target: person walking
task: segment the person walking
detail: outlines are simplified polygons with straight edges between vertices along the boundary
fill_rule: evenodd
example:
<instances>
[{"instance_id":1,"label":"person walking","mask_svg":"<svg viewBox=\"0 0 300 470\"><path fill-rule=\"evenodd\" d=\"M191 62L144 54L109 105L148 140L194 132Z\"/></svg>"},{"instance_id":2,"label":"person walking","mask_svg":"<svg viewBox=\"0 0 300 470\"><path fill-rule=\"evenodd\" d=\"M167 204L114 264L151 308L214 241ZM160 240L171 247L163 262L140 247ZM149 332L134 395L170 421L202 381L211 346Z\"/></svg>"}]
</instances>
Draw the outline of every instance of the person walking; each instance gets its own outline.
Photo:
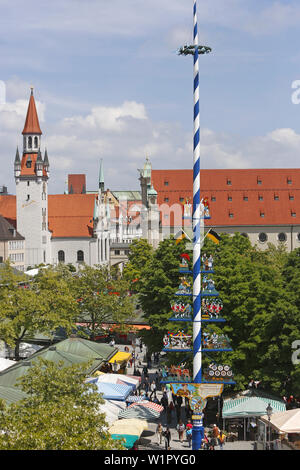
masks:
<instances>
[{"instance_id":1,"label":"person walking","mask_svg":"<svg viewBox=\"0 0 300 470\"><path fill-rule=\"evenodd\" d=\"M212 434L212 438L214 445L214 447L218 445L219 444L218 439L220 432L220 430L216 424L214 424L213 427Z\"/></svg>"},{"instance_id":2,"label":"person walking","mask_svg":"<svg viewBox=\"0 0 300 470\"><path fill-rule=\"evenodd\" d=\"M186 427L186 437L188 444L189 448L191 447L192 439L192 427Z\"/></svg>"},{"instance_id":3,"label":"person walking","mask_svg":"<svg viewBox=\"0 0 300 470\"><path fill-rule=\"evenodd\" d=\"M172 413L174 409L174 405L172 400L169 404L168 402L167 413L167 421L168 425L171 425L172 419Z\"/></svg>"},{"instance_id":4,"label":"person walking","mask_svg":"<svg viewBox=\"0 0 300 470\"><path fill-rule=\"evenodd\" d=\"M171 433L169 427L168 427L167 427L164 432L163 430L163 435L165 442L165 450L170 450Z\"/></svg>"},{"instance_id":5,"label":"person walking","mask_svg":"<svg viewBox=\"0 0 300 470\"><path fill-rule=\"evenodd\" d=\"M210 447L209 440L206 433L204 433L204 436L202 440L202 446L201 446L203 450L209 450Z\"/></svg>"},{"instance_id":6,"label":"person walking","mask_svg":"<svg viewBox=\"0 0 300 470\"><path fill-rule=\"evenodd\" d=\"M162 424L160 423L158 423L156 430L157 440L159 445L162 444L163 430Z\"/></svg>"},{"instance_id":7,"label":"person walking","mask_svg":"<svg viewBox=\"0 0 300 470\"><path fill-rule=\"evenodd\" d=\"M168 400L166 392L164 390L163 395L161 399L161 405L163 406L164 410L164 411L167 415L168 401Z\"/></svg>"},{"instance_id":8,"label":"person walking","mask_svg":"<svg viewBox=\"0 0 300 470\"><path fill-rule=\"evenodd\" d=\"M156 395L156 384L154 380L153 380L150 386L150 392L151 390L150 399L151 401L152 396L155 395Z\"/></svg>"},{"instance_id":9,"label":"person walking","mask_svg":"<svg viewBox=\"0 0 300 470\"><path fill-rule=\"evenodd\" d=\"M177 396L176 399L176 410L177 420L178 424L181 419L181 407L183 400L181 396Z\"/></svg>"},{"instance_id":10,"label":"person walking","mask_svg":"<svg viewBox=\"0 0 300 470\"><path fill-rule=\"evenodd\" d=\"M181 443L183 443L183 438L184 434L185 426L181 419L180 419L177 426L178 436Z\"/></svg>"},{"instance_id":11,"label":"person walking","mask_svg":"<svg viewBox=\"0 0 300 470\"><path fill-rule=\"evenodd\" d=\"M221 450L223 450L223 447L225 443L226 437L222 430L221 430L218 438L220 449Z\"/></svg>"}]
</instances>

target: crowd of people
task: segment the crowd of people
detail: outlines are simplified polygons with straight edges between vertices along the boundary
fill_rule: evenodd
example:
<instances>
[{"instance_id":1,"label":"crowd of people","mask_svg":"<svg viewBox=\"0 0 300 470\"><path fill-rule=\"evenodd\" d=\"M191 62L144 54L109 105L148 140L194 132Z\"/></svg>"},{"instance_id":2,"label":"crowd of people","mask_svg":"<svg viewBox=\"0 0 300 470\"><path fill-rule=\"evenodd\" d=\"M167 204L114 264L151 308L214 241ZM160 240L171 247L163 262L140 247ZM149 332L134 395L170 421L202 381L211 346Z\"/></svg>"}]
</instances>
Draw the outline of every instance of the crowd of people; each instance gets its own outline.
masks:
<instances>
[{"instance_id":1,"label":"crowd of people","mask_svg":"<svg viewBox=\"0 0 300 470\"><path fill-rule=\"evenodd\" d=\"M141 396L145 399L163 406L163 411L161 415L161 420L156 427L156 445L164 447L165 450L171 450L173 441L177 440L176 448L178 448L178 442L184 446L192 447L192 412L189 399L185 397L177 396L173 394L169 384L161 384L162 376L162 369L159 364L159 355L147 355L140 356L142 350L142 346L139 350L135 349L134 353L133 374L141 377L141 383L139 388L135 393ZM202 450L215 450L216 447L221 450L225 443L225 434L215 425L209 433L205 433L202 443Z\"/></svg>"}]
</instances>

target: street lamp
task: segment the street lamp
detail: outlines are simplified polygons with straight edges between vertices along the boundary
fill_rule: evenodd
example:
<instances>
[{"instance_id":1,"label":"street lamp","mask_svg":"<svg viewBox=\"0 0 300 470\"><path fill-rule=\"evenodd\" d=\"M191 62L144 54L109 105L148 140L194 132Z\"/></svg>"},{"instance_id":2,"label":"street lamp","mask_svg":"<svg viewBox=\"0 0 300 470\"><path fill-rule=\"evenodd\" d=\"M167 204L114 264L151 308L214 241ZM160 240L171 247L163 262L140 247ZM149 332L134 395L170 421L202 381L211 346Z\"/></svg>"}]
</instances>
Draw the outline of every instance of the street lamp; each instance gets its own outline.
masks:
<instances>
[{"instance_id":1,"label":"street lamp","mask_svg":"<svg viewBox=\"0 0 300 470\"><path fill-rule=\"evenodd\" d=\"M270 423L271 417L273 410L273 409L270 404L271 403L269 403L266 409L267 414L269 423L268 427L269 429L269 437L268 441L269 441L268 445L269 449L267 450L271 450L270 445L270 440L271 442L270 435Z\"/></svg>"}]
</instances>

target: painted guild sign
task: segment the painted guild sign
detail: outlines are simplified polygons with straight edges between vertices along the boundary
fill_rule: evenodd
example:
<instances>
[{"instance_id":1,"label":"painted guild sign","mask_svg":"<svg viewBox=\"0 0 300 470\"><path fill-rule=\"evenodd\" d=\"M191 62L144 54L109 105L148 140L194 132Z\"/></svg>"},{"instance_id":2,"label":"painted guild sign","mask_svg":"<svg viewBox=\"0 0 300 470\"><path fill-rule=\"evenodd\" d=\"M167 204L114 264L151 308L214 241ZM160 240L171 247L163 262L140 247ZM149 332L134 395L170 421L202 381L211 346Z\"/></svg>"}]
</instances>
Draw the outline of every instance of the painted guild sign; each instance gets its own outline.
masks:
<instances>
[{"instance_id":1,"label":"painted guild sign","mask_svg":"<svg viewBox=\"0 0 300 470\"><path fill-rule=\"evenodd\" d=\"M202 343L203 348L208 349L227 349L231 348L230 343L230 341L227 335L223 334L211 333L204 332L203 334Z\"/></svg>"},{"instance_id":2,"label":"painted guild sign","mask_svg":"<svg viewBox=\"0 0 300 470\"><path fill-rule=\"evenodd\" d=\"M181 260L180 263L180 271L189 271L189 266L188 261L190 261L190 256L188 254L184 253L180 255Z\"/></svg>"},{"instance_id":3,"label":"painted guild sign","mask_svg":"<svg viewBox=\"0 0 300 470\"><path fill-rule=\"evenodd\" d=\"M212 397L218 396L222 393L223 389L223 384L196 384L191 383L187 384L170 384L172 391L173 395L184 397L189 399L190 404L191 408L196 414L202 412L206 405L207 398Z\"/></svg>"},{"instance_id":4,"label":"painted guild sign","mask_svg":"<svg viewBox=\"0 0 300 470\"><path fill-rule=\"evenodd\" d=\"M190 295L191 293L191 283L185 278L187 277L183 277L179 279L181 281L177 291L175 295Z\"/></svg>"},{"instance_id":5,"label":"painted guild sign","mask_svg":"<svg viewBox=\"0 0 300 470\"><path fill-rule=\"evenodd\" d=\"M164 336L163 341L164 349L167 350L190 350L192 347L192 337L193 336L184 334L184 332L180 331L177 334L169 333Z\"/></svg>"},{"instance_id":6,"label":"painted guild sign","mask_svg":"<svg viewBox=\"0 0 300 470\"><path fill-rule=\"evenodd\" d=\"M174 314L174 318L182 318L187 319L191 318L192 314L192 306L189 304L185 304L184 302L180 301L175 301L171 304L171 308Z\"/></svg>"},{"instance_id":7,"label":"painted guild sign","mask_svg":"<svg viewBox=\"0 0 300 470\"><path fill-rule=\"evenodd\" d=\"M204 217L206 218L210 218L210 212L208 198L206 197L200 202L202 202L203 208L202 207Z\"/></svg>"},{"instance_id":8,"label":"painted guild sign","mask_svg":"<svg viewBox=\"0 0 300 470\"><path fill-rule=\"evenodd\" d=\"M218 365L214 363L213 363L209 365L209 367L204 372L205 379L208 380L220 381L223 380L231 380L233 377L233 373L230 366L228 365Z\"/></svg>"},{"instance_id":9,"label":"painted guild sign","mask_svg":"<svg viewBox=\"0 0 300 470\"><path fill-rule=\"evenodd\" d=\"M202 256L201 261L202 259L202 264L204 268L205 271L212 271L213 269L213 260L214 262L212 255L207 256L207 255L205 252Z\"/></svg>"},{"instance_id":10,"label":"painted guild sign","mask_svg":"<svg viewBox=\"0 0 300 470\"><path fill-rule=\"evenodd\" d=\"M186 198L184 206L184 210L183 215L184 218L188 218L192 217L192 204L190 202L189 198Z\"/></svg>"},{"instance_id":11,"label":"painted guild sign","mask_svg":"<svg viewBox=\"0 0 300 470\"><path fill-rule=\"evenodd\" d=\"M221 312L223 308L223 304L221 300L219 299L215 299L211 300L203 297L201 307L202 318L205 319L218 318L220 313Z\"/></svg>"}]
</instances>

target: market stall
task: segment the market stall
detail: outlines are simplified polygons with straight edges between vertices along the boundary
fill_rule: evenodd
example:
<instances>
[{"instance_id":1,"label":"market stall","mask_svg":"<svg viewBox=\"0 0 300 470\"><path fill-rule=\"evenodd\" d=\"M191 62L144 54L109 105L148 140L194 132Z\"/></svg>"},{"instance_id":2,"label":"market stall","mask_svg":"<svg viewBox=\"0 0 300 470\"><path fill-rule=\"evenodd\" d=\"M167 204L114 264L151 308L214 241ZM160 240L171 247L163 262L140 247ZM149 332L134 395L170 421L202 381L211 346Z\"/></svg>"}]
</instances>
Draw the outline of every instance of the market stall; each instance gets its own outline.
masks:
<instances>
[{"instance_id":1,"label":"market stall","mask_svg":"<svg viewBox=\"0 0 300 470\"><path fill-rule=\"evenodd\" d=\"M280 400L271 399L265 396L241 396L224 400L222 409L223 429L230 427L229 432L232 432L233 437L236 435L237 440L241 438L241 429L243 432L243 439L247 441L247 434L252 434L251 436L254 440L254 435L257 419L258 418L266 414L266 408L270 403L274 412L281 412L286 410L286 406L284 402ZM236 429L235 431L233 421L236 420Z\"/></svg>"}]
</instances>

